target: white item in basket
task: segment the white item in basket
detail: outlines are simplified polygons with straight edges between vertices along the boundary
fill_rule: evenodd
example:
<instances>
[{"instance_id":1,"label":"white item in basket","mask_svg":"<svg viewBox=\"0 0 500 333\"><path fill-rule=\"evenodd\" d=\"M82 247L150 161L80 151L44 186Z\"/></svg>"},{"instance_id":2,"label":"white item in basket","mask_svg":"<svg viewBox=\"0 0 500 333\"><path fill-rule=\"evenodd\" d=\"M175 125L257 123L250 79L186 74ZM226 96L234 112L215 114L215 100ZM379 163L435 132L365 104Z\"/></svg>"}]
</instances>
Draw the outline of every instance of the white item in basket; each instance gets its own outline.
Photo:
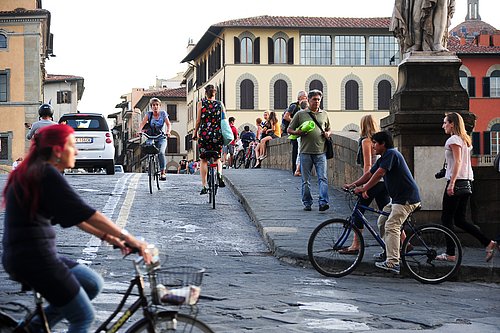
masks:
<instances>
[{"instance_id":1,"label":"white item in basket","mask_svg":"<svg viewBox=\"0 0 500 333\"><path fill-rule=\"evenodd\" d=\"M171 289L167 290L166 297L164 300L172 299L172 303L176 303L192 305L196 304L198 300L200 293L200 287L190 285L186 287ZM173 301L176 300L177 302Z\"/></svg>"},{"instance_id":2,"label":"white item in basket","mask_svg":"<svg viewBox=\"0 0 500 333\"><path fill-rule=\"evenodd\" d=\"M159 300L166 294L168 290L167 289L163 284L157 284L156 287L156 291L158 299Z\"/></svg>"}]
</instances>

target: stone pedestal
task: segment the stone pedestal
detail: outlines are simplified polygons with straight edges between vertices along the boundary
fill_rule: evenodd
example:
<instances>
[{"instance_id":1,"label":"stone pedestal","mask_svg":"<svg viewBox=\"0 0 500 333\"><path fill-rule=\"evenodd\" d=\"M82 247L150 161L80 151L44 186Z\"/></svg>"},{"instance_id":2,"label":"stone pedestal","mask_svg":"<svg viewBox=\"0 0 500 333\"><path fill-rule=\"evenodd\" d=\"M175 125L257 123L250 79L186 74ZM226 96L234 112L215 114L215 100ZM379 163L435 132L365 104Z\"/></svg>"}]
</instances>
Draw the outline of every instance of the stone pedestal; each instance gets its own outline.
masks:
<instances>
[{"instance_id":1,"label":"stone pedestal","mask_svg":"<svg viewBox=\"0 0 500 333\"><path fill-rule=\"evenodd\" d=\"M459 80L459 68L462 62L454 53L446 52L411 52L404 55L404 59L398 67L398 86L391 102L389 115L381 120L382 129L391 131L394 138L394 144L404 156L412 173L414 172L414 147L421 146L443 146L447 138L442 128L443 119L446 112L457 112L462 115L466 124L467 131L471 132L475 121L475 115L469 112L469 99L467 93L462 87ZM435 164L442 165L442 161Z\"/></svg>"}]
</instances>

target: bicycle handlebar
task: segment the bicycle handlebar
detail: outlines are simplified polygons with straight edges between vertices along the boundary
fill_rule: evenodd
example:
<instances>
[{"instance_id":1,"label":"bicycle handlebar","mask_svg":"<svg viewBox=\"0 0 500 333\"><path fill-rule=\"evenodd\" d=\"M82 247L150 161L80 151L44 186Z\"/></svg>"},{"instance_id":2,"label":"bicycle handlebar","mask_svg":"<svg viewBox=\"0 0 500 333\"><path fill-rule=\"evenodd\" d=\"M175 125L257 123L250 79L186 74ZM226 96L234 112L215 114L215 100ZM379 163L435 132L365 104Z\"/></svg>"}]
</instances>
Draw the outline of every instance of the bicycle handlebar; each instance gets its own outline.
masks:
<instances>
[{"instance_id":1,"label":"bicycle handlebar","mask_svg":"<svg viewBox=\"0 0 500 333\"><path fill-rule=\"evenodd\" d=\"M146 134L148 133L142 132L141 131L141 135L145 136L148 139L156 139L167 136L163 133L161 133L159 134L154 136L150 135Z\"/></svg>"}]
</instances>

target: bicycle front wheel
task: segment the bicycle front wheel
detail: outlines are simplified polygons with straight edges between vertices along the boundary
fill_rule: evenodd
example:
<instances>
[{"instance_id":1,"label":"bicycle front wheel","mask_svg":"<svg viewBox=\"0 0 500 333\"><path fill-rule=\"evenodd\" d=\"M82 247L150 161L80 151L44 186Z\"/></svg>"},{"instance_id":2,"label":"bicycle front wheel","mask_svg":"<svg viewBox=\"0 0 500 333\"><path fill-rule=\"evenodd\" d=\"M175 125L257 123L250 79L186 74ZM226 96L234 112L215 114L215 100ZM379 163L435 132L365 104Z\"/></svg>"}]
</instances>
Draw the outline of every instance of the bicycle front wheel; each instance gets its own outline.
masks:
<instances>
[{"instance_id":1,"label":"bicycle front wheel","mask_svg":"<svg viewBox=\"0 0 500 333\"><path fill-rule=\"evenodd\" d=\"M155 167L155 178L157 189L158 190L160 190L160 185L159 181L160 175L159 161L157 156L156 155L154 163Z\"/></svg>"},{"instance_id":2,"label":"bicycle front wheel","mask_svg":"<svg viewBox=\"0 0 500 333\"><path fill-rule=\"evenodd\" d=\"M207 325L195 318L184 314L164 311L156 314L154 322L154 332L174 332L207 333L214 333L214 331ZM146 318L142 318L127 330L127 333L138 333L142 332L149 333L149 323Z\"/></svg>"},{"instance_id":3,"label":"bicycle front wheel","mask_svg":"<svg viewBox=\"0 0 500 333\"><path fill-rule=\"evenodd\" d=\"M154 193L153 192L153 185L155 169L154 158L153 159L150 155L149 159L148 170L149 186L150 194Z\"/></svg>"},{"instance_id":4,"label":"bicycle front wheel","mask_svg":"<svg viewBox=\"0 0 500 333\"><path fill-rule=\"evenodd\" d=\"M422 283L437 284L452 278L458 272L462 259L462 247L460 242L456 235L449 229L441 225L433 224L417 227L414 233L408 236L403 243L402 248L402 264L407 269L411 276ZM446 248L455 248L456 261L441 261L436 259L437 256L446 252Z\"/></svg>"},{"instance_id":5,"label":"bicycle front wheel","mask_svg":"<svg viewBox=\"0 0 500 333\"><path fill-rule=\"evenodd\" d=\"M218 185L218 181L216 169L211 169L213 170L212 175L212 190L210 193L212 204L212 208L215 209L215 205L216 201L215 200L217 192Z\"/></svg>"},{"instance_id":6,"label":"bicycle front wheel","mask_svg":"<svg viewBox=\"0 0 500 333\"><path fill-rule=\"evenodd\" d=\"M312 233L308 242L308 254L310 262L317 271L323 275L331 277L341 277L350 274L359 264L363 258L364 250L364 242L363 237L360 231L348 221L344 219L330 219L320 224ZM352 253L342 253L341 249L345 249L353 243L354 235L357 235L359 241L360 247L359 251Z\"/></svg>"}]
</instances>

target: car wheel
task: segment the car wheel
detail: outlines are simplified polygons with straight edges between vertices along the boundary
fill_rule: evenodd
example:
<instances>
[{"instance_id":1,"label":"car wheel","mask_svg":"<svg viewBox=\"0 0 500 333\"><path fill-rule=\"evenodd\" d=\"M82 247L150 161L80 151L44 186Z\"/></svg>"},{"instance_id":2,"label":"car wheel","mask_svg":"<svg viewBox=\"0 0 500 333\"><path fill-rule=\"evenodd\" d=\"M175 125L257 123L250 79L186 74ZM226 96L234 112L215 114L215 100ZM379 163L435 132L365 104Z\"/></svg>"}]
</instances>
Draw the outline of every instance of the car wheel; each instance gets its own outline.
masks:
<instances>
[{"instance_id":1,"label":"car wheel","mask_svg":"<svg viewBox=\"0 0 500 333\"><path fill-rule=\"evenodd\" d=\"M109 175L114 175L115 173L114 163L113 163L106 165L106 174Z\"/></svg>"}]
</instances>

